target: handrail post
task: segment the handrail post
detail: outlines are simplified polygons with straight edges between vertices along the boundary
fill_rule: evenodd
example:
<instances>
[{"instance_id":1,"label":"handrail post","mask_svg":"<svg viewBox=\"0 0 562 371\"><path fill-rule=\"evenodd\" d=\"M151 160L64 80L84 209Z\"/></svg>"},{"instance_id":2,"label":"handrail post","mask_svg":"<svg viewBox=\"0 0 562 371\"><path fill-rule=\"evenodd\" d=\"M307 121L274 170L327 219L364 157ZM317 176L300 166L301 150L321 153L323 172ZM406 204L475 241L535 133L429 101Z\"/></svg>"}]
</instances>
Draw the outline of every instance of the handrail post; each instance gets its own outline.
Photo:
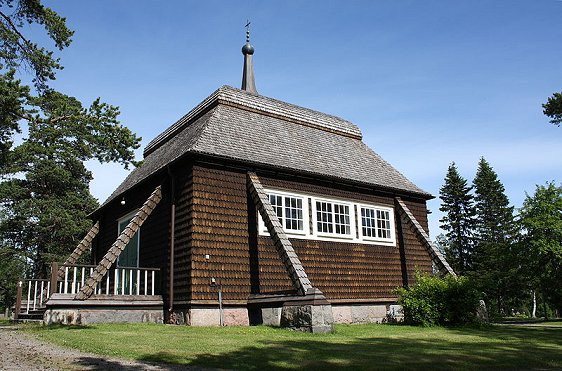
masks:
<instances>
[{"instance_id":1,"label":"handrail post","mask_svg":"<svg viewBox=\"0 0 562 371\"><path fill-rule=\"evenodd\" d=\"M57 289L58 273L59 268L57 262L52 262L51 265L51 271L50 288L49 297L50 297L55 293Z\"/></svg>"},{"instance_id":2,"label":"handrail post","mask_svg":"<svg viewBox=\"0 0 562 371\"><path fill-rule=\"evenodd\" d=\"M21 281L19 281L17 285L16 303L14 308L14 312L13 319L16 320L18 319L20 310L21 310L22 292L22 288L23 282Z\"/></svg>"}]
</instances>

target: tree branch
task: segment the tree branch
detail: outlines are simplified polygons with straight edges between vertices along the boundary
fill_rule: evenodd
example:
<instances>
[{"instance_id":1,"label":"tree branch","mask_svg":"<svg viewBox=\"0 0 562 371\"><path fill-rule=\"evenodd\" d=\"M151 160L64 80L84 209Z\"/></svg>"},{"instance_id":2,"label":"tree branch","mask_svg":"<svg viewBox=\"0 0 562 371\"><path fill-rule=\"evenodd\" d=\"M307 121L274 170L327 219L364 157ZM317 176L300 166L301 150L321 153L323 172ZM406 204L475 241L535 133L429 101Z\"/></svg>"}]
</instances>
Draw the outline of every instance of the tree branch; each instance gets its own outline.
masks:
<instances>
[{"instance_id":1,"label":"tree branch","mask_svg":"<svg viewBox=\"0 0 562 371\"><path fill-rule=\"evenodd\" d=\"M20 33L16 26L12 21L10 17L0 11L0 16L5 19L5 20L10 27L13 32L24 42L29 49L33 49L33 44ZM17 45L25 52L29 52L29 50L24 48L18 41Z\"/></svg>"}]
</instances>

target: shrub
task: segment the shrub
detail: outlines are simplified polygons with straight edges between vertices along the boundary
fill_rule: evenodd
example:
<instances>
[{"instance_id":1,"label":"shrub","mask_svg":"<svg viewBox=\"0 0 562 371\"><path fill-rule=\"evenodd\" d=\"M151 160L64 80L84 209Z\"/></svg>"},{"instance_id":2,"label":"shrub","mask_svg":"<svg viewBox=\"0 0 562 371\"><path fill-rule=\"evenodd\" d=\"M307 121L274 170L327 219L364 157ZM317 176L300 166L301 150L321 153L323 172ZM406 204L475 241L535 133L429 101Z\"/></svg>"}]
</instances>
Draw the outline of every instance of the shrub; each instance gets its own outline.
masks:
<instances>
[{"instance_id":1,"label":"shrub","mask_svg":"<svg viewBox=\"0 0 562 371\"><path fill-rule=\"evenodd\" d=\"M454 277L449 275L443 278L417 273L415 284L407 288L399 288L397 292L399 296L398 303L403 307L405 323L424 326L441 325L459 325L477 322L476 312L479 305L479 296L472 284L466 277Z\"/></svg>"}]
</instances>

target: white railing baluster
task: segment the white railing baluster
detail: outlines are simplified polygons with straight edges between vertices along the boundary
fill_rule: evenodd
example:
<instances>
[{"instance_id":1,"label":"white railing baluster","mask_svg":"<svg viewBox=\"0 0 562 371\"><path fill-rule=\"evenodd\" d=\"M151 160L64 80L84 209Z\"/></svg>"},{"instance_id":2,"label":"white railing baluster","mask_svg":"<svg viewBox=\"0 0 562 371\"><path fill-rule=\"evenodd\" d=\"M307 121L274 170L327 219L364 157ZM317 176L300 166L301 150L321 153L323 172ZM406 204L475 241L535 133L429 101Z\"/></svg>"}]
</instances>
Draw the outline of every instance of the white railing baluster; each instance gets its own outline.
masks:
<instances>
[{"instance_id":1,"label":"white railing baluster","mask_svg":"<svg viewBox=\"0 0 562 371\"><path fill-rule=\"evenodd\" d=\"M28 289L27 302L27 306L26 313L29 314L31 298L31 281L28 281Z\"/></svg>"},{"instance_id":2,"label":"white railing baluster","mask_svg":"<svg viewBox=\"0 0 562 371\"><path fill-rule=\"evenodd\" d=\"M140 271L138 268L136 271L136 295L139 295L140 293Z\"/></svg>"},{"instance_id":3,"label":"white railing baluster","mask_svg":"<svg viewBox=\"0 0 562 371\"><path fill-rule=\"evenodd\" d=\"M65 277L64 284L64 294L68 294L68 267L65 267L65 274L64 279Z\"/></svg>"},{"instance_id":4,"label":"white railing baluster","mask_svg":"<svg viewBox=\"0 0 562 371\"><path fill-rule=\"evenodd\" d=\"M44 287L44 281L41 281L40 292L40 297L39 306L42 307L43 303Z\"/></svg>"},{"instance_id":5,"label":"white railing baluster","mask_svg":"<svg viewBox=\"0 0 562 371\"><path fill-rule=\"evenodd\" d=\"M63 293L63 282L59 282L59 288L58 292L61 293Z\"/></svg>"},{"instance_id":6,"label":"white railing baluster","mask_svg":"<svg viewBox=\"0 0 562 371\"><path fill-rule=\"evenodd\" d=\"M121 294L124 295L125 295L126 277L126 271L123 267L121 270Z\"/></svg>"},{"instance_id":7,"label":"white railing baluster","mask_svg":"<svg viewBox=\"0 0 562 371\"><path fill-rule=\"evenodd\" d=\"M117 289L118 285L118 281L119 273L118 275L118 270L116 267L114 274L115 277L114 282L114 295L117 295L118 291Z\"/></svg>"},{"instance_id":8,"label":"white railing baluster","mask_svg":"<svg viewBox=\"0 0 562 371\"><path fill-rule=\"evenodd\" d=\"M37 287L38 281L35 281L34 283L34 287L33 304L33 310L36 310L37 296Z\"/></svg>"},{"instance_id":9,"label":"white railing baluster","mask_svg":"<svg viewBox=\"0 0 562 371\"><path fill-rule=\"evenodd\" d=\"M73 267L73 277L71 291L72 294L75 294L77 282L77 267Z\"/></svg>"},{"instance_id":10,"label":"white railing baluster","mask_svg":"<svg viewBox=\"0 0 562 371\"><path fill-rule=\"evenodd\" d=\"M151 295L154 295L155 274L155 271L152 271L152 275L151 290Z\"/></svg>"},{"instance_id":11,"label":"white railing baluster","mask_svg":"<svg viewBox=\"0 0 562 371\"><path fill-rule=\"evenodd\" d=\"M148 285L148 272L146 269L144 272L144 294L147 295Z\"/></svg>"},{"instance_id":12,"label":"white railing baluster","mask_svg":"<svg viewBox=\"0 0 562 371\"><path fill-rule=\"evenodd\" d=\"M109 295L109 284L110 280L109 278L110 276L109 271L106 275L106 295Z\"/></svg>"},{"instance_id":13,"label":"white railing baluster","mask_svg":"<svg viewBox=\"0 0 562 371\"><path fill-rule=\"evenodd\" d=\"M50 281L47 281L47 290L46 299L47 301L50 297Z\"/></svg>"},{"instance_id":14,"label":"white railing baluster","mask_svg":"<svg viewBox=\"0 0 562 371\"><path fill-rule=\"evenodd\" d=\"M85 280L85 267L82 267L81 274L81 288L84 284Z\"/></svg>"}]
</instances>

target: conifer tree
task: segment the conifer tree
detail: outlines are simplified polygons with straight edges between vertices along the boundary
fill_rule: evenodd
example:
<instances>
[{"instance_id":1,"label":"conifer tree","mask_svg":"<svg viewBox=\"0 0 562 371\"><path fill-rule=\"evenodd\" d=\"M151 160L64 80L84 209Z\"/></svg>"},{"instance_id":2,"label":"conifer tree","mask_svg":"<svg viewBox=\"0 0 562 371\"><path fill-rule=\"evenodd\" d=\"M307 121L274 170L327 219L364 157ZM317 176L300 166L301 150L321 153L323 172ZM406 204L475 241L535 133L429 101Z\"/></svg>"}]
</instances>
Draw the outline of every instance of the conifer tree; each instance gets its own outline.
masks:
<instances>
[{"instance_id":1,"label":"conifer tree","mask_svg":"<svg viewBox=\"0 0 562 371\"><path fill-rule=\"evenodd\" d=\"M493 302L499 314L506 314L508 308L509 300L520 295L519 265L515 242L517 231L513 213L514 209L509 203L505 190L496 173L485 159L481 157L473 184L475 195L475 207L476 211L475 228L475 245L473 259L474 266L473 273L474 277L480 284L481 288L487 296L489 301Z\"/></svg>"},{"instance_id":2,"label":"conifer tree","mask_svg":"<svg viewBox=\"0 0 562 371\"><path fill-rule=\"evenodd\" d=\"M442 201L440 211L444 212L445 216L440 220L442 229L446 231L446 243L441 243L444 247L447 261L457 273L462 274L471 269L472 265L472 252L473 248L472 233L474 218L473 196L470 194L471 188L467 183L467 180L460 175L454 161L448 169L444 184L440 190L440 197Z\"/></svg>"},{"instance_id":3,"label":"conifer tree","mask_svg":"<svg viewBox=\"0 0 562 371\"><path fill-rule=\"evenodd\" d=\"M39 32L42 28L46 35L36 38L53 43L54 48L61 50L69 46L74 32L67 27L66 20L39 0L0 0L0 244L3 256L9 256L23 263L32 265L30 276L45 276L47 262L64 260L92 224L87 215L98 205L88 189L92 175L84 165L85 161L96 159L102 162L118 162L125 166L134 165L134 149L139 147L140 138L118 122L119 108L101 102L100 98L85 106L77 99L51 89L50 84L62 66L52 51L37 44L29 38L31 28ZM26 85L21 81L30 76L34 84ZM24 137L14 141L16 133L23 133ZM15 270L23 265L14 263Z\"/></svg>"}]
</instances>

